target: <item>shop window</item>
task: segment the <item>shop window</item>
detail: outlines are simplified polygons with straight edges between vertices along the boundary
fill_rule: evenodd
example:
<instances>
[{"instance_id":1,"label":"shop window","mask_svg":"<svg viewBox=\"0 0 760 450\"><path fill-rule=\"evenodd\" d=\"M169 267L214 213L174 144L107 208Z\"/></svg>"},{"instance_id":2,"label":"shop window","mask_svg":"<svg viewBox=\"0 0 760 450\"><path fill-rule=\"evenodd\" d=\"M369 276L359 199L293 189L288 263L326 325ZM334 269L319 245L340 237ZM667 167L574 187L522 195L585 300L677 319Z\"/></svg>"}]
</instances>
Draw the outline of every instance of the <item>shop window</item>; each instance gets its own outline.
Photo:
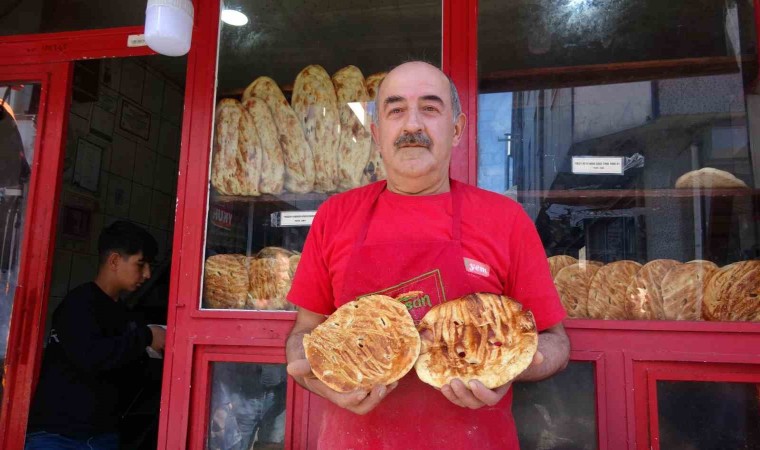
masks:
<instances>
[{"instance_id":1,"label":"shop window","mask_svg":"<svg viewBox=\"0 0 760 450\"><path fill-rule=\"evenodd\" d=\"M677 381L657 381L657 399L659 434L659 449L690 449L697 450L730 449L753 449L760 448L760 385L748 383Z\"/></svg>"},{"instance_id":2,"label":"shop window","mask_svg":"<svg viewBox=\"0 0 760 450\"><path fill-rule=\"evenodd\" d=\"M206 450L244 450L264 448L272 450L285 448L286 397L287 373L283 364L266 364L217 362L212 364L211 397L209 407L209 423Z\"/></svg>"},{"instance_id":3,"label":"shop window","mask_svg":"<svg viewBox=\"0 0 760 450\"><path fill-rule=\"evenodd\" d=\"M3 3L0 7L0 36L99 29L106 28L128 26L138 26L144 24L146 1L130 1L108 2L96 0L10 0Z\"/></svg>"},{"instance_id":4,"label":"shop window","mask_svg":"<svg viewBox=\"0 0 760 450\"><path fill-rule=\"evenodd\" d=\"M589 450L597 448L597 431L594 362L570 362L566 369L548 380L535 383L514 383L513 412L517 427L521 448L562 449L580 449Z\"/></svg>"},{"instance_id":5,"label":"shop window","mask_svg":"<svg viewBox=\"0 0 760 450\"><path fill-rule=\"evenodd\" d=\"M372 2L301 2L298 6L272 1L237 0L225 3L225 8L245 15L249 22L237 27L222 21L219 42L217 102L211 160L202 309L293 310L286 298L315 211L330 195L383 178L382 162L371 141L370 124L375 91L386 70L408 59L423 59L440 66L441 59L441 2L420 0L385 7Z\"/></svg>"},{"instance_id":6,"label":"shop window","mask_svg":"<svg viewBox=\"0 0 760 450\"><path fill-rule=\"evenodd\" d=\"M760 224L758 220L760 160L760 97L752 91L757 75L757 46L753 7L747 2L682 2L629 1L503 2L484 0L479 3L478 179L479 186L506 195L521 203L539 230L558 290L572 318L650 320L760 321ZM503 31L503 22L510 21L509 33Z\"/></svg>"}]
</instances>

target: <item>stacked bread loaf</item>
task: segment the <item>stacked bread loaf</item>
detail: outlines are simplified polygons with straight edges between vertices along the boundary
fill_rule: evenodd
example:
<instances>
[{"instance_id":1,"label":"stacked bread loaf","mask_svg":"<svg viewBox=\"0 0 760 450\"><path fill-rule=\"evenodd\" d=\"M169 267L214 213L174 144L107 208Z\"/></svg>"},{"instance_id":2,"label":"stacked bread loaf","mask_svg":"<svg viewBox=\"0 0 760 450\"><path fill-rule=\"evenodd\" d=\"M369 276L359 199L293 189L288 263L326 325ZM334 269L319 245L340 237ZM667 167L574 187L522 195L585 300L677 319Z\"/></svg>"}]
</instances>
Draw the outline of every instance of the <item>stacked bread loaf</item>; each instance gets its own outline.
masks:
<instances>
[{"instance_id":1,"label":"stacked bread loaf","mask_svg":"<svg viewBox=\"0 0 760 450\"><path fill-rule=\"evenodd\" d=\"M557 290L569 317L576 318L631 320L700 320L723 321L760 321L760 261L755 260L738 262L721 268L709 261L696 260L685 263L669 259L657 259L642 265L634 261L619 261L604 265L593 261L578 261L571 257L562 255L549 258L549 263Z\"/></svg>"},{"instance_id":2,"label":"stacked bread loaf","mask_svg":"<svg viewBox=\"0 0 760 450\"><path fill-rule=\"evenodd\" d=\"M300 254L278 247L265 247L254 256L248 257L244 255L222 254L211 256L206 260L204 278L204 304L205 308L222 309L288 310L295 309L286 299L297 265L300 260Z\"/></svg>"},{"instance_id":3,"label":"stacked bread loaf","mask_svg":"<svg viewBox=\"0 0 760 450\"><path fill-rule=\"evenodd\" d=\"M371 119L367 113L367 103L374 98L385 73L374 74L366 79L356 66L348 66L337 71L332 77L320 65L310 65L302 70L295 80L290 104L274 79L260 76L246 88L242 96L242 102L227 98L220 101L216 110L211 180L212 186L222 195L256 196L263 194L278 194L285 190L295 193L343 191L386 178L380 154L372 141L369 125Z\"/></svg>"}]
</instances>

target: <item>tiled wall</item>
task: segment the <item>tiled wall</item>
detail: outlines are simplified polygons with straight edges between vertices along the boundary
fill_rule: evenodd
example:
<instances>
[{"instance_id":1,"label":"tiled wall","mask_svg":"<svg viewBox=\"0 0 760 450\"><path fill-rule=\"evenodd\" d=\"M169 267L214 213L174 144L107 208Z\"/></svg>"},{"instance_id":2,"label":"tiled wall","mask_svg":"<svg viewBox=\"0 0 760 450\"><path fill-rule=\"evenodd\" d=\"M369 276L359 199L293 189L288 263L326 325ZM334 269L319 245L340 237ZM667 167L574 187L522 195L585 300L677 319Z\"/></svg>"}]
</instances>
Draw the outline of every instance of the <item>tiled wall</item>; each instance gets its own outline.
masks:
<instances>
[{"instance_id":1,"label":"tiled wall","mask_svg":"<svg viewBox=\"0 0 760 450\"><path fill-rule=\"evenodd\" d=\"M98 100L93 102L72 102L69 121L60 211L48 314L50 315L68 291L82 283L93 279L97 270L97 238L101 229L116 220L126 219L142 225L157 239L159 247L159 261L169 258L174 219L183 96L182 88L173 84L135 58L102 60L100 67ZM99 177L96 189L91 182L88 189L79 186L75 180L81 179L82 169L76 167L78 149L93 144L101 149ZM67 207L87 211L90 217L89 233L71 236L64 224L63 215Z\"/></svg>"}]
</instances>

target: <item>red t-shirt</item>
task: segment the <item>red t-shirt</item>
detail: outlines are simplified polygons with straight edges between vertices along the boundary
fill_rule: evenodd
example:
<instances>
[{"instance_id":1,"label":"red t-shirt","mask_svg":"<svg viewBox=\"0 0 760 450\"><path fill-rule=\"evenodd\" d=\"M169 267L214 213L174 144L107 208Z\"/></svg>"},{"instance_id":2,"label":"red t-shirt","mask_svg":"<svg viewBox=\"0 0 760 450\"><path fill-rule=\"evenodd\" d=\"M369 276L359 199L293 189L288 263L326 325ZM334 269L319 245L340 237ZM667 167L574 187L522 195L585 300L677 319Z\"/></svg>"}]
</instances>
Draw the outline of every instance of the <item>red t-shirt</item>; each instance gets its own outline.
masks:
<instances>
[{"instance_id":1,"label":"red t-shirt","mask_svg":"<svg viewBox=\"0 0 760 450\"><path fill-rule=\"evenodd\" d=\"M475 292L483 291L500 292L516 300L533 313L539 332L559 323L566 316L551 278L543 246L533 223L519 204L504 196L460 183L462 195L462 246L465 258L470 258L468 276ZM343 277L361 224L366 219L372 198L372 186L366 186L330 197L319 209L309 232L288 299L293 303L313 312L329 315L337 308L336 302L343 284ZM394 193L386 189L381 194L375 207L366 240L366 244L405 240L438 240L451 239L452 206L450 193L427 196L407 196Z\"/></svg>"}]
</instances>

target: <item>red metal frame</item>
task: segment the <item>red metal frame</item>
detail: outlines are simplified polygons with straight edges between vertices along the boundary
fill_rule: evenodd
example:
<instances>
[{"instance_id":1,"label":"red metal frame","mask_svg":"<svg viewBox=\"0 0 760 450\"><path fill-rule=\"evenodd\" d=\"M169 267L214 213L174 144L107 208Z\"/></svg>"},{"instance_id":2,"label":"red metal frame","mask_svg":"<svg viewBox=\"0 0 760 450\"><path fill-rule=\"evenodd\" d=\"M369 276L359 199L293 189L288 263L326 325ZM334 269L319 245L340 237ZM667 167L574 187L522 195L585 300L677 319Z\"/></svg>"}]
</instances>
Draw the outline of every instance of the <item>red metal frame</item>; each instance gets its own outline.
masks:
<instances>
[{"instance_id":1,"label":"red metal frame","mask_svg":"<svg viewBox=\"0 0 760 450\"><path fill-rule=\"evenodd\" d=\"M6 360L6 388L0 410L0 449L19 449L23 447L29 404L35 377L41 354L41 347L47 303L39 300L48 298L54 241L63 158L64 134L68 118L69 102L68 88L72 74L71 63L54 64L15 66L0 67L0 82L17 82L38 83L42 86L29 192L24 218L24 230L18 279L18 286L15 294Z\"/></svg>"}]
</instances>

